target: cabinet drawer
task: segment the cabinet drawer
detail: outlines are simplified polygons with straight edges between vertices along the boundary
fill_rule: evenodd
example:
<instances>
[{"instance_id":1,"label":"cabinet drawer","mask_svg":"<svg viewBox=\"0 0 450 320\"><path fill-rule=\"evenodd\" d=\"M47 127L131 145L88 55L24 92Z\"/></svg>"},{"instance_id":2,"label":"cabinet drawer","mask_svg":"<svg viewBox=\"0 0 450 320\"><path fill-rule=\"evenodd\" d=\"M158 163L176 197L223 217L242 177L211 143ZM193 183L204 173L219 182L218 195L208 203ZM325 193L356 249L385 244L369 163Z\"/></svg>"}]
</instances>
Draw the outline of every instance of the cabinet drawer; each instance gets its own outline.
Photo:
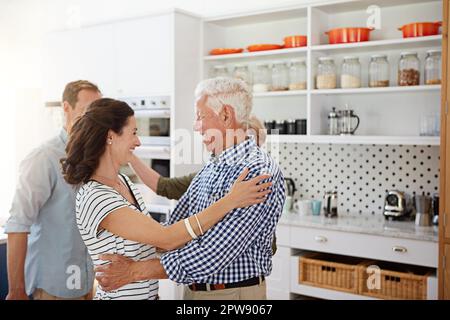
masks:
<instances>
[{"instance_id":1,"label":"cabinet drawer","mask_svg":"<svg viewBox=\"0 0 450 320\"><path fill-rule=\"evenodd\" d=\"M301 227L291 227L290 232L290 246L294 248L315 251L362 257L370 259L375 259L410 264L419 265L437 268L438 264L438 244L433 242L379 236L347 232Z\"/></svg>"}]
</instances>

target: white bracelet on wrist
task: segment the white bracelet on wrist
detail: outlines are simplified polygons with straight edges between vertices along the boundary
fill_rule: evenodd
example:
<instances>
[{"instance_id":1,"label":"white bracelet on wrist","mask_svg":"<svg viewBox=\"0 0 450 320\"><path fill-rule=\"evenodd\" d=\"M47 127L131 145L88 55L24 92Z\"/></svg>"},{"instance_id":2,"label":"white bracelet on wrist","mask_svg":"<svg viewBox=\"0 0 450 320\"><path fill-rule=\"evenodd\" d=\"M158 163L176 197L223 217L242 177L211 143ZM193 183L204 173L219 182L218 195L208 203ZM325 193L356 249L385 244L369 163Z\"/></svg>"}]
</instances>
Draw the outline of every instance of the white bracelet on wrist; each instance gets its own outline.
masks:
<instances>
[{"instance_id":1,"label":"white bracelet on wrist","mask_svg":"<svg viewBox=\"0 0 450 320\"><path fill-rule=\"evenodd\" d=\"M189 220L187 219L189 218L185 218L184 220L185 226L188 232L192 238L192 239L196 239L198 238L194 231L193 230Z\"/></svg>"}]
</instances>

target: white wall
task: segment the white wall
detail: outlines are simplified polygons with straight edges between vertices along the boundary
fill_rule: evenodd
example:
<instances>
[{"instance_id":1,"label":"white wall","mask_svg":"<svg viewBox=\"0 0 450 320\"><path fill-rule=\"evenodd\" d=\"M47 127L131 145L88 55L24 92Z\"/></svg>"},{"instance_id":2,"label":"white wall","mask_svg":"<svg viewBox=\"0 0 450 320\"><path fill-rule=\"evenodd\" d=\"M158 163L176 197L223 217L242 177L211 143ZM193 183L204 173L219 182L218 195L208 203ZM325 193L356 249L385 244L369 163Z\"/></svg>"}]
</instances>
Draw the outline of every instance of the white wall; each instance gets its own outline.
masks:
<instances>
[{"instance_id":1,"label":"white wall","mask_svg":"<svg viewBox=\"0 0 450 320\"><path fill-rule=\"evenodd\" d=\"M14 186L18 163L33 148L56 133L59 128L58 111L44 109L41 95L42 81L42 56L44 36L50 31L71 28L144 15L176 7L204 16L218 15L244 11L258 10L270 7L315 2L320 0L211 0L171 0L159 1L137 0L73 0L69 1L55 0L0 0L0 101L3 114L0 135L3 139L3 150L0 164L3 170L0 204L0 219L7 214Z\"/></svg>"}]
</instances>

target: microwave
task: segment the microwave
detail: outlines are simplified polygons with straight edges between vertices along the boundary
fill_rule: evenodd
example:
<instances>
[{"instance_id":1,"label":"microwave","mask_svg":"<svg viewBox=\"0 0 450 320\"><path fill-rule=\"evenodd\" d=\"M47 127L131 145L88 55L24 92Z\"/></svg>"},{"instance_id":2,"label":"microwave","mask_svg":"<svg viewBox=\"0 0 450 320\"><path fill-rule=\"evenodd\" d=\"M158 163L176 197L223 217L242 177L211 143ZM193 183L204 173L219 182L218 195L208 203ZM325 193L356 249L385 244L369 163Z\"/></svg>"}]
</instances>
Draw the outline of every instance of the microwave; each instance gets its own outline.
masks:
<instances>
[{"instance_id":1,"label":"microwave","mask_svg":"<svg viewBox=\"0 0 450 320\"><path fill-rule=\"evenodd\" d=\"M138 130L137 133L143 145L151 145L170 146L170 126L171 122L170 119L171 115L170 100L169 96L153 96L151 97L143 97L125 98L124 101L128 103L135 112L135 116Z\"/></svg>"}]
</instances>

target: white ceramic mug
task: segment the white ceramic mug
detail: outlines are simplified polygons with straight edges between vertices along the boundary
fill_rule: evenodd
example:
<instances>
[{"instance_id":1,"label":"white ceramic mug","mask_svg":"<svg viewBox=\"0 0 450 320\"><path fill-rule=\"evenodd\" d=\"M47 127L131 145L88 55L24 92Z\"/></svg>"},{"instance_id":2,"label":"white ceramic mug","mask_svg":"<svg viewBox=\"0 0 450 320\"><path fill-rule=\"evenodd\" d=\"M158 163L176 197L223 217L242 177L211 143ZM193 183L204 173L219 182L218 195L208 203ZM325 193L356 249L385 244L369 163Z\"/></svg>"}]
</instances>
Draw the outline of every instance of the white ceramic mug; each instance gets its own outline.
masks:
<instances>
[{"instance_id":1,"label":"white ceramic mug","mask_svg":"<svg viewBox=\"0 0 450 320\"><path fill-rule=\"evenodd\" d=\"M299 215L304 216L308 215L312 215L312 201L310 200L300 200L296 202L295 207L295 211L299 213Z\"/></svg>"}]
</instances>

